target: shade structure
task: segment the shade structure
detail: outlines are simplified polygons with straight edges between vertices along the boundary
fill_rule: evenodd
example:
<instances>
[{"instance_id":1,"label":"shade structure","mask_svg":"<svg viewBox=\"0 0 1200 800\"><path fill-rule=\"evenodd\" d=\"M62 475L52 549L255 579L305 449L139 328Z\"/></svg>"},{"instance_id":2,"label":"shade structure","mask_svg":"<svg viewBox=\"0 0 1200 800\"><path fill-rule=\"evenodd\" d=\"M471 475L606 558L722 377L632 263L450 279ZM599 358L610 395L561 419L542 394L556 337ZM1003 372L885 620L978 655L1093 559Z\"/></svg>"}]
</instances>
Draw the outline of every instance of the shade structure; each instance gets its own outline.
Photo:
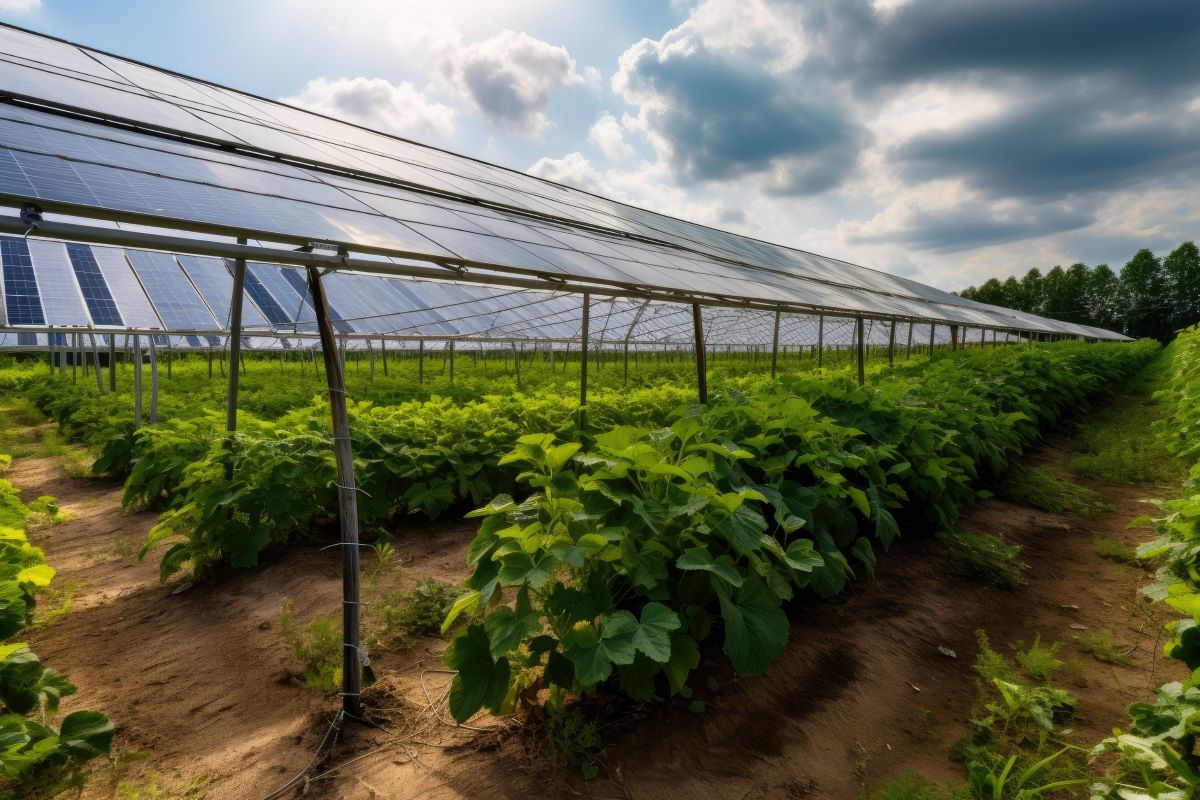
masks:
<instances>
[{"instance_id":1,"label":"shade structure","mask_svg":"<svg viewBox=\"0 0 1200 800\"><path fill-rule=\"evenodd\" d=\"M727 343L758 337L757 343L770 342L771 328L752 321L773 311L1117 340L1120 334L977 303L910 280L841 261L684 221L75 44L7 26L0 28L0 200L14 211L0 229L13 235L2 244L6 326L39 330L51 324L131 329L151 321L147 304L164 332L183 332L186 346L212 346L227 327L231 274L222 256L247 256L245 328L301 334L313 323L300 274L286 266L307 264L295 247L340 274L330 282L330 310L342 335L393 334L415 326L424 335L490 337L569 339L577 326L578 296L586 292L633 316L647 304L693 303L724 308L745 327ZM460 298L455 321L440 313ZM623 339L643 333L631 319ZM86 242L123 245L115 248L77 246ZM662 330L680 328L664 319Z\"/></svg>"}]
</instances>

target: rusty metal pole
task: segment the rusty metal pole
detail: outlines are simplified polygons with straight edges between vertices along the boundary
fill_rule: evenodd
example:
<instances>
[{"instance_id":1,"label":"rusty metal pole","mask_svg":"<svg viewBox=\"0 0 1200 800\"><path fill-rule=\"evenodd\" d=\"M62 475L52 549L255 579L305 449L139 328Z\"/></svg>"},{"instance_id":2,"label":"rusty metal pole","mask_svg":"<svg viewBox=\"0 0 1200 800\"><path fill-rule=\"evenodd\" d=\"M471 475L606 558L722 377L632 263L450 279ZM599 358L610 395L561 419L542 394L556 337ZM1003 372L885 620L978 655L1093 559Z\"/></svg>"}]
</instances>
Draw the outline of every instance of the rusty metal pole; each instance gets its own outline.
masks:
<instances>
[{"instance_id":1,"label":"rusty metal pole","mask_svg":"<svg viewBox=\"0 0 1200 800\"><path fill-rule=\"evenodd\" d=\"M696 364L698 388L698 396L700 404L708 404L708 394L706 360L706 348L704 339L702 313L700 303L692 304L694 336L695 360Z\"/></svg>"}]
</instances>

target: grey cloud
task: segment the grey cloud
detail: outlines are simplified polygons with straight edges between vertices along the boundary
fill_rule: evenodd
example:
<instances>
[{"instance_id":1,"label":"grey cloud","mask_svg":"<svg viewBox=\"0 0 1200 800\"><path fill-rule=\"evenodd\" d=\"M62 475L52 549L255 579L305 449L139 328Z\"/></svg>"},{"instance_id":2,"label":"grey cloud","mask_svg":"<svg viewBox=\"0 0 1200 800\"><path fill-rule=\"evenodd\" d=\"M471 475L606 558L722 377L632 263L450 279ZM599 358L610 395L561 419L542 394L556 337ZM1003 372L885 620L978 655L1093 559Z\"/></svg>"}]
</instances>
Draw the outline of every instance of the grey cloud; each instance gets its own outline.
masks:
<instances>
[{"instance_id":1,"label":"grey cloud","mask_svg":"<svg viewBox=\"0 0 1200 800\"><path fill-rule=\"evenodd\" d=\"M879 234L859 234L851 237L850 242L858 244L903 243L916 249L949 252L1043 236L1082 228L1092 224L1094 210L1090 207L1032 206L1006 210L1002 215L981 204L967 204L951 209L925 211L915 216L906 226Z\"/></svg>"}]
</instances>

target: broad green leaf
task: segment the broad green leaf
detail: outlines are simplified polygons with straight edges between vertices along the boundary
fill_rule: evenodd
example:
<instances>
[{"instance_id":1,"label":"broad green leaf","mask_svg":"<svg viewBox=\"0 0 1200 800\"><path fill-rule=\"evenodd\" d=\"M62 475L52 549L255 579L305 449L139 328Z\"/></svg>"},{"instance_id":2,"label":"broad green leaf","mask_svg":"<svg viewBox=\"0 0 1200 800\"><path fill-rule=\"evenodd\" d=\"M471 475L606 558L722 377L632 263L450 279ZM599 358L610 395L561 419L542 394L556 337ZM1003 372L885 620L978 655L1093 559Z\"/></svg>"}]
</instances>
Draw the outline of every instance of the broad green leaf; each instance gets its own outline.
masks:
<instances>
[{"instance_id":1,"label":"broad green leaf","mask_svg":"<svg viewBox=\"0 0 1200 800\"><path fill-rule=\"evenodd\" d=\"M732 598L723 593L718 595L725 628L724 652L729 656L735 669L743 675L754 675L763 672L771 659L778 657L786 646L789 630L787 618L780 606L780 602L757 577L750 577Z\"/></svg>"},{"instance_id":2,"label":"broad green leaf","mask_svg":"<svg viewBox=\"0 0 1200 800\"><path fill-rule=\"evenodd\" d=\"M686 550L676 561L676 568L683 570L702 570L710 572L718 576L734 587L740 587L742 583L742 577L733 563L727 556L722 556L720 560L714 559L706 547L694 547Z\"/></svg>"},{"instance_id":3,"label":"broad green leaf","mask_svg":"<svg viewBox=\"0 0 1200 800\"><path fill-rule=\"evenodd\" d=\"M509 688L510 672L509 660L505 657L493 660L487 635L482 625L473 624L455 638L445 652L443 660L446 665L457 672L452 684L449 699L449 705L452 717L461 724L485 707L497 714L504 701Z\"/></svg>"}]
</instances>

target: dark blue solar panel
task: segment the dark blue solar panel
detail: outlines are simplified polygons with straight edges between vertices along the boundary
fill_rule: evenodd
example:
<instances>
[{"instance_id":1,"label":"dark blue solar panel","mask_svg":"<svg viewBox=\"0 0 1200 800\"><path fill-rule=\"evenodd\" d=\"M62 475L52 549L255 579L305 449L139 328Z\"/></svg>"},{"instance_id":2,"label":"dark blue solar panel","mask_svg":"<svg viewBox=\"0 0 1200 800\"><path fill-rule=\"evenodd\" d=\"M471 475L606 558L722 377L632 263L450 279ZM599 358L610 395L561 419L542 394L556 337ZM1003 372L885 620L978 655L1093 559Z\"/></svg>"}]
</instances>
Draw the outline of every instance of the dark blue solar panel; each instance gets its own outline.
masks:
<instances>
[{"instance_id":1,"label":"dark blue solar panel","mask_svg":"<svg viewBox=\"0 0 1200 800\"><path fill-rule=\"evenodd\" d=\"M18 346L35 346L38 344L37 339L37 333L18 333L17 336Z\"/></svg>"},{"instance_id":2,"label":"dark blue solar panel","mask_svg":"<svg viewBox=\"0 0 1200 800\"><path fill-rule=\"evenodd\" d=\"M200 347L201 343L199 337L192 335L188 335L184 337L186 342L193 347ZM206 337L206 338L212 346L217 346L219 341L212 337Z\"/></svg>"},{"instance_id":3,"label":"dark blue solar panel","mask_svg":"<svg viewBox=\"0 0 1200 800\"><path fill-rule=\"evenodd\" d=\"M120 326L124 324L113 297L90 247L80 244L66 243L68 256L94 324Z\"/></svg>"},{"instance_id":4,"label":"dark blue solar panel","mask_svg":"<svg viewBox=\"0 0 1200 800\"><path fill-rule=\"evenodd\" d=\"M307 297L308 289L306 282L297 269L284 268L280 270L287 281L302 297ZM330 318L334 328L340 333L349 334L355 331L328 301Z\"/></svg>"},{"instance_id":5,"label":"dark blue solar panel","mask_svg":"<svg viewBox=\"0 0 1200 800\"><path fill-rule=\"evenodd\" d=\"M258 278L250 269L246 269L244 275L244 286L246 291L266 317L272 325L287 325L292 322L291 318L278 304Z\"/></svg>"},{"instance_id":6,"label":"dark blue solar panel","mask_svg":"<svg viewBox=\"0 0 1200 800\"><path fill-rule=\"evenodd\" d=\"M6 309L9 324L46 324L39 292L28 247L25 240L7 237L2 237L0 241L0 262L3 266Z\"/></svg>"}]
</instances>

